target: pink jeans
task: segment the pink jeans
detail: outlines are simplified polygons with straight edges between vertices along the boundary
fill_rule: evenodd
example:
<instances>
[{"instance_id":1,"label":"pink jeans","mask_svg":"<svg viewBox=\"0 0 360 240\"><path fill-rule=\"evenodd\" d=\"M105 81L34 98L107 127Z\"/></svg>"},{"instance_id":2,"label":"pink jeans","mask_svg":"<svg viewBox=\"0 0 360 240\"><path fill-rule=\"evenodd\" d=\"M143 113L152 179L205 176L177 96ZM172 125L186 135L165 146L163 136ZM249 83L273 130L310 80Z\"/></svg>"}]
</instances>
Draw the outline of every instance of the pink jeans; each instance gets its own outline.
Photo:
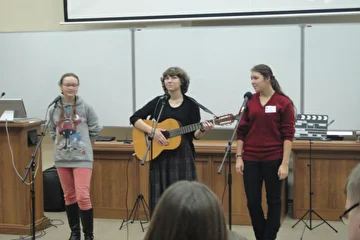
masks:
<instances>
[{"instance_id":1,"label":"pink jeans","mask_svg":"<svg viewBox=\"0 0 360 240\"><path fill-rule=\"evenodd\" d=\"M88 210L92 208L90 196L90 185L91 181L92 169L86 168L57 168L57 170L61 184L64 194L65 204L68 205L73 204L77 202L81 210Z\"/></svg>"}]
</instances>

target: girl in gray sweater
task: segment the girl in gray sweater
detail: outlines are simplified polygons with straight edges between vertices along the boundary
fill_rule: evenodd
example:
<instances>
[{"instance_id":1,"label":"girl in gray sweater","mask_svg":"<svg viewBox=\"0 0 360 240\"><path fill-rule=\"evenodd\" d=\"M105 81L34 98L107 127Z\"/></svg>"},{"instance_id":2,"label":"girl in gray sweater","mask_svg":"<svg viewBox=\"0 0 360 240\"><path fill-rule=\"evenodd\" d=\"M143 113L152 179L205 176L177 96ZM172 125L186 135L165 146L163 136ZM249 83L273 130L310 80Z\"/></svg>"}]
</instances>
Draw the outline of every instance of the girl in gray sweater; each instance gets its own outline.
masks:
<instances>
[{"instance_id":1,"label":"girl in gray sweater","mask_svg":"<svg viewBox=\"0 0 360 240\"><path fill-rule=\"evenodd\" d=\"M70 240L80 240L80 218L82 224L85 240L89 240L94 239L93 234L93 211L90 196L90 187L93 164L93 150L92 146L102 128L99 123L98 117L92 107L86 103L82 98L77 95L79 84L79 79L74 73L67 73L62 76L59 83L60 88L63 95L59 102L54 105L50 110L49 130L51 138L54 140L54 160L64 194L67 215L69 224L71 231Z\"/></svg>"}]
</instances>

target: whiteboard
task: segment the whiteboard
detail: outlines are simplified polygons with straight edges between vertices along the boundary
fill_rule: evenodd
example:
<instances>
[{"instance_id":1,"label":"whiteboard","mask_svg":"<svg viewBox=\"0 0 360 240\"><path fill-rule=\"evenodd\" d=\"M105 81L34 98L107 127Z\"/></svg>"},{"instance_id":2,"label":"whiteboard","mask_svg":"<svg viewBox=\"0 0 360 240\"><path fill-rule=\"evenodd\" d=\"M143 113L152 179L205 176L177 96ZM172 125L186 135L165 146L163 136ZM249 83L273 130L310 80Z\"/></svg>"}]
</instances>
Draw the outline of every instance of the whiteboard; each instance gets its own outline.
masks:
<instances>
[{"instance_id":1,"label":"whiteboard","mask_svg":"<svg viewBox=\"0 0 360 240\"><path fill-rule=\"evenodd\" d=\"M183 19L216 18L224 18L233 16L242 17L252 17L255 15L285 15L302 14L306 13L312 15L336 12L358 11L360 11L360 2L357 0L274 0L248 0L244 1L234 0L221 1L217 0L202 0L198 1L186 0L169 1L167 0L153 0L151 1L137 0L64 0L65 21L74 21L85 20L92 21L100 19L107 20L119 19L124 21L133 20L179 19Z\"/></svg>"},{"instance_id":2,"label":"whiteboard","mask_svg":"<svg viewBox=\"0 0 360 240\"><path fill-rule=\"evenodd\" d=\"M47 107L60 92L58 83L62 74L72 72L78 75L80 80L79 95L94 108L103 126L129 126L129 117L132 113L131 37L130 30L103 30L93 31L40 32L0 33L0 92L6 92L6 98L23 98L28 113L28 117L44 119Z\"/></svg>"},{"instance_id":3,"label":"whiteboard","mask_svg":"<svg viewBox=\"0 0 360 240\"><path fill-rule=\"evenodd\" d=\"M304 107L305 113L329 115L329 120L336 120L328 129L335 130L360 130L360 112L357 106L360 102L360 83L359 79L360 73L359 61L360 51L360 24L337 24L335 25L314 25L305 29L305 84Z\"/></svg>"},{"instance_id":4,"label":"whiteboard","mask_svg":"<svg viewBox=\"0 0 360 240\"><path fill-rule=\"evenodd\" d=\"M243 102L245 92L254 92L250 78L250 70L254 65L262 63L268 64L272 68L274 73L285 93L291 98L299 110L300 103L300 26L252 26L250 27L228 27L153 29L139 29L135 35L136 93L136 108L140 108L155 96L163 94L160 78L167 67L176 66L183 68L190 77L190 86L187 94L212 111L217 116L230 113L237 114ZM201 111L202 120L212 119L212 115ZM231 129L235 124L225 126Z\"/></svg>"}]
</instances>

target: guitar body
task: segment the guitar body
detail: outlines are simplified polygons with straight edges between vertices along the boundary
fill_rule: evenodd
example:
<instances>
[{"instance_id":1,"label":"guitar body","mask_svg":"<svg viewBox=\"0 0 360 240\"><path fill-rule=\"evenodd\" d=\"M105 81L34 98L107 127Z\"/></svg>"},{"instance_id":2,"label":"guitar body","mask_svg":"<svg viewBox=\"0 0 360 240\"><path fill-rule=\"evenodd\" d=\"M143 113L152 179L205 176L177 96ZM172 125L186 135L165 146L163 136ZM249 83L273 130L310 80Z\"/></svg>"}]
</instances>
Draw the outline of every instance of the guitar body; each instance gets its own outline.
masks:
<instances>
[{"instance_id":1,"label":"guitar body","mask_svg":"<svg viewBox=\"0 0 360 240\"><path fill-rule=\"evenodd\" d=\"M168 145L164 146L156 141L152 141L152 151L151 147L147 153L147 151L149 140L147 134L134 127L132 129L132 135L135 153L138 159L142 160L146 153L146 161L150 161L155 158L159 156L162 151L167 150L173 150L179 147L181 143L181 135L194 131L203 127L202 123L196 123L185 126L181 126L177 120L170 118L158 123L157 128L164 129L166 130L161 133L166 137L168 141ZM207 121L211 121L215 125L223 125L230 124L235 121L235 116L232 114L226 114ZM145 123L151 127L153 127L153 120L144 120Z\"/></svg>"},{"instance_id":2,"label":"guitar body","mask_svg":"<svg viewBox=\"0 0 360 240\"><path fill-rule=\"evenodd\" d=\"M155 140L152 141L152 159L151 156L151 147L146 157L146 161L149 161L159 156L162 151L167 150L173 150L179 147L181 140L181 136L176 136L172 138L167 137L166 131L162 133L166 136L168 140L168 145L164 145L160 144ZM148 134L143 132L137 128L133 127L132 131L132 135L135 153L137 157L141 160L145 155L147 150L148 142L150 142L148 138ZM163 129L170 130L176 129L180 127L180 124L174 119L170 118L158 123L157 128ZM153 120L145 120L143 121L152 128Z\"/></svg>"}]
</instances>

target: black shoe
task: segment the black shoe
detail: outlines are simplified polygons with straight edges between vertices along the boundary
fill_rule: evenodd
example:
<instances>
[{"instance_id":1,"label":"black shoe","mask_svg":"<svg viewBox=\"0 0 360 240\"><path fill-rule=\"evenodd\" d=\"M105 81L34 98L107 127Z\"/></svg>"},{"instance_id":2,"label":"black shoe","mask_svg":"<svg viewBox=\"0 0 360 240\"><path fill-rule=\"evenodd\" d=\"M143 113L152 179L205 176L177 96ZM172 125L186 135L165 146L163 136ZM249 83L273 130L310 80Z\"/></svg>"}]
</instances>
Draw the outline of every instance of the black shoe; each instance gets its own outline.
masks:
<instances>
[{"instance_id":1,"label":"black shoe","mask_svg":"<svg viewBox=\"0 0 360 240\"><path fill-rule=\"evenodd\" d=\"M65 208L68 220L69 226L71 230L71 234L69 240L81 240L80 223L79 208L77 203L73 203L75 204L67 205L66 204Z\"/></svg>"},{"instance_id":2,"label":"black shoe","mask_svg":"<svg viewBox=\"0 0 360 240\"><path fill-rule=\"evenodd\" d=\"M71 234L69 240L81 240L81 236L80 231L78 232L71 232Z\"/></svg>"}]
</instances>

